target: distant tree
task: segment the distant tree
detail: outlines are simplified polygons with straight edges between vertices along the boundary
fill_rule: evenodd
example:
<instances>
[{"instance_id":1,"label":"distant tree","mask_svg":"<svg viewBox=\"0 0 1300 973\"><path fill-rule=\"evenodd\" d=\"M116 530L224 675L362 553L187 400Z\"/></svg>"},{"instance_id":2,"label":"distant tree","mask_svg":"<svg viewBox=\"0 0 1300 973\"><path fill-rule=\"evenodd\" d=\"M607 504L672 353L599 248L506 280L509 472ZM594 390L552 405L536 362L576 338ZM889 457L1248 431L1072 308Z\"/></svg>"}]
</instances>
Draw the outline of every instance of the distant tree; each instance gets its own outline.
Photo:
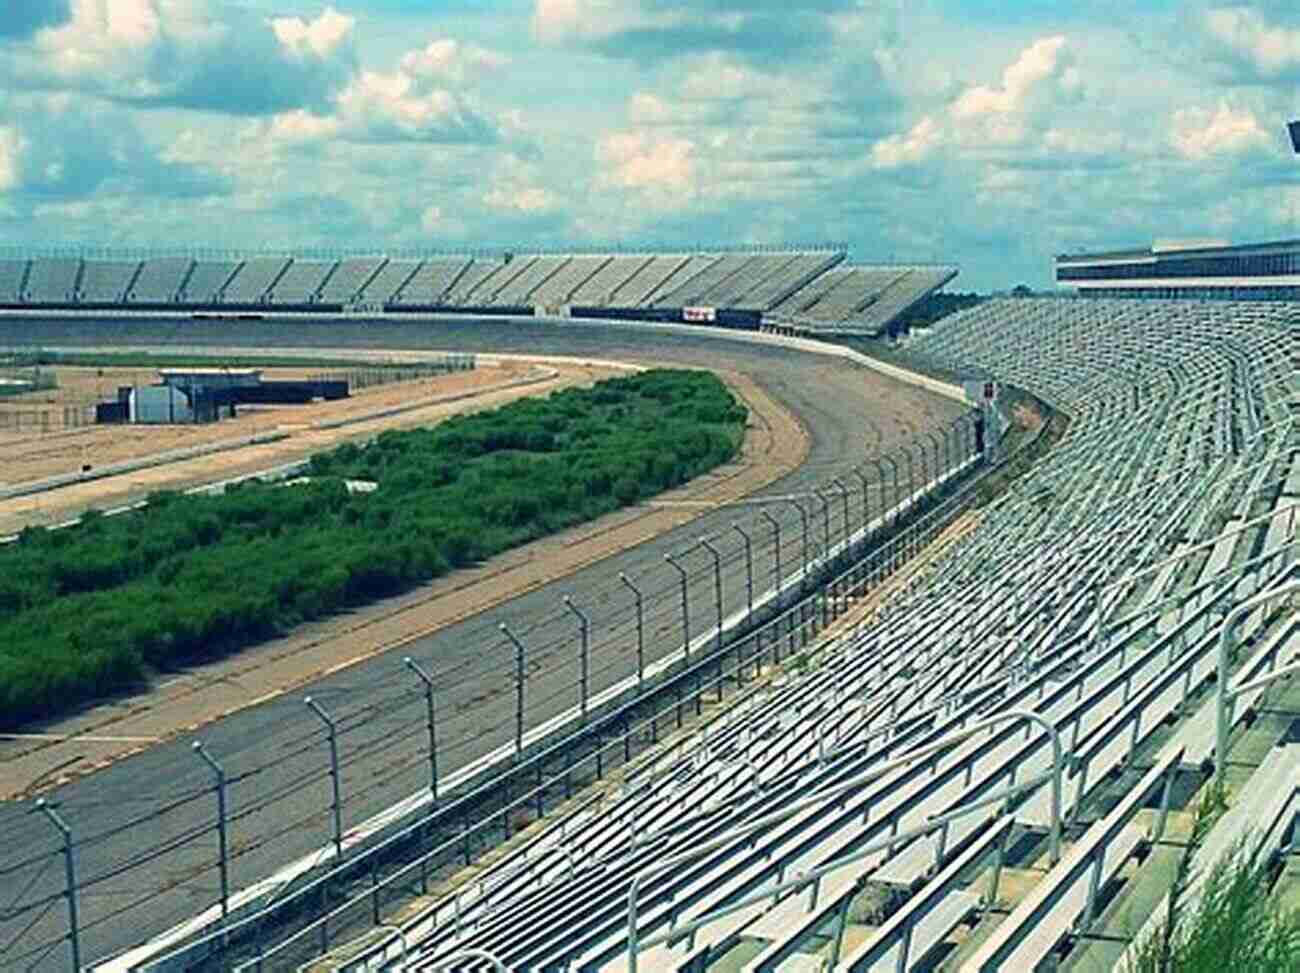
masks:
<instances>
[{"instance_id":1,"label":"distant tree","mask_svg":"<svg viewBox=\"0 0 1300 973\"><path fill-rule=\"evenodd\" d=\"M1034 292L1030 287L1022 283L1015 286L1011 291L1011 295L1015 297L1026 297L1033 296Z\"/></svg>"}]
</instances>

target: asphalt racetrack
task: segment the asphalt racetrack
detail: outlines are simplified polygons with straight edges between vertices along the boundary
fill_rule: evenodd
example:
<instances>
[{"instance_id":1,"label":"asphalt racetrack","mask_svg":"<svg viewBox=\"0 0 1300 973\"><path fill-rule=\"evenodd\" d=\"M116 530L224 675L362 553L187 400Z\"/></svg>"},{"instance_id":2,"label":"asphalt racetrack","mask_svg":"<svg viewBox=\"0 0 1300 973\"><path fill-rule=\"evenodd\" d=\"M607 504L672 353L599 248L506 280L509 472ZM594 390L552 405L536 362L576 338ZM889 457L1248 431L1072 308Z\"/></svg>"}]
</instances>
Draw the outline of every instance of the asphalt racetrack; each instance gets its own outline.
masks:
<instances>
[{"instance_id":1,"label":"asphalt racetrack","mask_svg":"<svg viewBox=\"0 0 1300 973\"><path fill-rule=\"evenodd\" d=\"M664 554L694 548L700 535L716 534L725 553L724 600L727 613L745 607L744 563L732 522L753 520L752 509L719 510L395 652L376 657L315 683L309 690L339 721L346 829L427 785L423 700L399 660L406 653L427 663L439 685L440 770L446 774L514 739L513 652L496 629L504 621L530 646L527 722L547 720L577 703L577 628L560 603L566 593L590 615L592 630L591 691L596 692L634 672L632 608L617 573L636 578L647 595L646 654L653 659L679 647L681 634L676 575L664 564ZM894 382L847 361L746 341L629 325L511 321L217 321L79 318L62 320L0 319L0 346L149 345L431 349L505 354L548 355L732 370L746 373L802 420L811 440L805 466L758 492L761 497L803 493L861 460L868 451L896 444L921 429L948 423L963 411L957 403ZM78 842L83 963L97 962L160 933L217 901L211 776L191 751L191 737L183 736L64 786L54 795ZM203 743L223 761L230 780L232 889L242 888L328 843L330 834L328 763L321 723L294 693L243 710L202 730ZM62 864L55 830L26 804L0 804L0 969L67 970L67 945L39 950L66 930ZM709 628L715 613L712 563L697 549L688 556L693 634ZM800 556L792 508L782 512L787 572ZM770 555L755 553L756 584L764 588L771 571ZM49 906L12 918L5 911L43 899ZM839 531L843 515L834 503L832 529ZM145 815L149 824L124 826ZM821 536L820 507L813 533Z\"/></svg>"}]
</instances>

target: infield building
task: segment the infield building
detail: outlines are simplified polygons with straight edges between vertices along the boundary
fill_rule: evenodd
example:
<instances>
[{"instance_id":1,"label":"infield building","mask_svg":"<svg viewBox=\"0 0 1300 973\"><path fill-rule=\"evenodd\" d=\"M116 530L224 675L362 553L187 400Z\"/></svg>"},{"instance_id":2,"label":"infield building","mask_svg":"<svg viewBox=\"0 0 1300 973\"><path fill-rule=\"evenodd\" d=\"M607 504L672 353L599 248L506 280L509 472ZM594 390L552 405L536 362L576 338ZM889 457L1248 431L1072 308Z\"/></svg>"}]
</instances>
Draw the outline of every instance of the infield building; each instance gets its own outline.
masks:
<instances>
[{"instance_id":1,"label":"infield building","mask_svg":"<svg viewBox=\"0 0 1300 973\"><path fill-rule=\"evenodd\" d=\"M1233 247L1222 241L1157 241L1151 248L1059 255L1056 259L1056 279L1059 285L1076 289L1080 296L1242 300L1300 300L1300 239Z\"/></svg>"}]
</instances>

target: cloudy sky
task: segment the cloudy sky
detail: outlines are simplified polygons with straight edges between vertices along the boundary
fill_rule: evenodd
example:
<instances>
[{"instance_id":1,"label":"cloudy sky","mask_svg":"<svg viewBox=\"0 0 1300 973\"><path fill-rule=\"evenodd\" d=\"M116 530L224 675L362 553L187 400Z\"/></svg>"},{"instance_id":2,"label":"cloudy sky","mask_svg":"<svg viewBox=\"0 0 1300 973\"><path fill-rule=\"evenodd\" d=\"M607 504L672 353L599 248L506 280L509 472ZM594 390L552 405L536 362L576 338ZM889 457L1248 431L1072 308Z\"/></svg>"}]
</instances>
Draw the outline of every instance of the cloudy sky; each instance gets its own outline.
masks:
<instances>
[{"instance_id":1,"label":"cloudy sky","mask_svg":"<svg viewBox=\"0 0 1300 973\"><path fill-rule=\"evenodd\" d=\"M1146 242L1155 237L1220 237L1241 241L1300 235L1300 162L1291 155L1282 123L1300 113L1300 4L1292 0L675 0L71 0L0 0L0 242L15 244L253 247L588 247L610 244L848 243L858 260L952 260L964 269L957 285L982 288L1048 283L1053 252Z\"/></svg>"}]
</instances>

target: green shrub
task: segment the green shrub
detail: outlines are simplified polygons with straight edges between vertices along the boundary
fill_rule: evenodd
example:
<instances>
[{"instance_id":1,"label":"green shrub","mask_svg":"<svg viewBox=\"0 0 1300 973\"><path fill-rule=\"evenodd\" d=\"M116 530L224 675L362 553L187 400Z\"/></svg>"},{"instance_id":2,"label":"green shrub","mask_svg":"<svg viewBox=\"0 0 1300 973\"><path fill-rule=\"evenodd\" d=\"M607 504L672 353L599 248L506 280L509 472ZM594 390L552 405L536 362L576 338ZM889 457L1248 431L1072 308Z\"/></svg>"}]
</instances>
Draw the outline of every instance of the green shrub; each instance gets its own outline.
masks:
<instances>
[{"instance_id":1,"label":"green shrub","mask_svg":"<svg viewBox=\"0 0 1300 973\"><path fill-rule=\"evenodd\" d=\"M436 428L385 432L363 448L349 444L312 457L312 482L290 488L248 481L217 496L158 493L142 510L109 518L91 513L76 528L54 531L25 529L17 542L0 549L0 729L132 686L154 668L220 656L325 615L396 593L436 576L676 486L735 456L747 413L716 378L708 373L654 370L446 421ZM380 488L371 494L349 494L344 479L374 479Z\"/></svg>"}]
</instances>

